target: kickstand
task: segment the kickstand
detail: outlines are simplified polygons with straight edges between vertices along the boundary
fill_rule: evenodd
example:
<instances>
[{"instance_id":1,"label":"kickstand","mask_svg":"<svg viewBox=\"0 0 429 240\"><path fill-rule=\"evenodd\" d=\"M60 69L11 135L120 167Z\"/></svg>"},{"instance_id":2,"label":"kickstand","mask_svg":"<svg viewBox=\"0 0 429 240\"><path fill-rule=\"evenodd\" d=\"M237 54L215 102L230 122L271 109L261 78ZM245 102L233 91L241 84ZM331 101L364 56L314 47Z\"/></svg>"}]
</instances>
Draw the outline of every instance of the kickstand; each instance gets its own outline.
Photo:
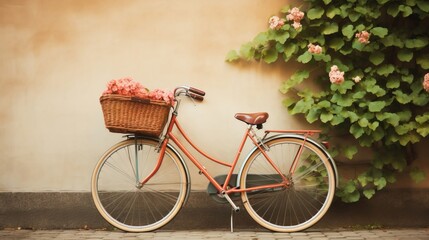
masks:
<instances>
[{"instance_id":1,"label":"kickstand","mask_svg":"<svg viewBox=\"0 0 429 240\"><path fill-rule=\"evenodd\" d=\"M231 226L231 233L235 232L234 231L233 226L234 212L235 212L233 208L231 208L230 222Z\"/></svg>"}]
</instances>

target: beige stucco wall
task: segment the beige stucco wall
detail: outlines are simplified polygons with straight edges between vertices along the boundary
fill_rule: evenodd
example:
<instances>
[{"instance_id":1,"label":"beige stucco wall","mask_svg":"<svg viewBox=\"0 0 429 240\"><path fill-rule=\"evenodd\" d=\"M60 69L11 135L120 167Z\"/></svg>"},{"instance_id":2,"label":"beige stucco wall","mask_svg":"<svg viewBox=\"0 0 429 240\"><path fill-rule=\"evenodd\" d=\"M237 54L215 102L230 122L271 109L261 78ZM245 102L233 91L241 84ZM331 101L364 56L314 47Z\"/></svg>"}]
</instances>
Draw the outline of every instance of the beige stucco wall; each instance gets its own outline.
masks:
<instances>
[{"instance_id":1,"label":"beige stucco wall","mask_svg":"<svg viewBox=\"0 0 429 240\"><path fill-rule=\"evenodd\" d=\"M267 26L266 20L283 5L285 1L245 0L224 1L206 0L187 0L179 1L157 0L128 0L124 1L110 0L29 0L17 1L1 0L0 5L0 94L1 98L0 107L0 191L85 191L89 189L91 171L101 154L114 143L121 140L121 135L109 133L105 128L98 99L109 79L131 76L151 89L156 88L172 89L176 86L186 84L206 90L207 96L204 103L195 105L190 102L183 106L181 116L183 127L189 130L189 135L212 155L230 162L233 156L245 126L233 118L235 111L267 111L271 113L269 125L277 128L294 127L296 122L288 116L281 105L282 96L276 91L288 70L278 66L252 65L234 66L223 61L228 50L237 48ZM206 180L196 174L192 179L196 188L205 188ZM210 134L214 139L207 139Z\"/></svg>"},{"instance_id":2,"label":"beige stucco wall","mask_svg":"<svg viewBox=\"0 0 429 240\"><path fill-rule=\"evenodd\" d=\"M180 1L156 0L13 0L0 0L0 162L0 191L88 191L92 169L98 159L106 149L121 139L121 135L109 133L105 128L98 99L109 79L131 76L151 89L158 88L172 89L179 85L190 85L206 90L207 96L203 103L194 105L191 101L184 104L180 116L183 126L195 141L210 154L226 161L232 160L245 126L233 118L235 112L267 111L271 114L266 128L299 128L306 127L295 118L289 116L281 104L282 96L276 90L293 69L284 64L268 65L258 63L233 65L224 62L226 53L254 37L258 32L266 29L268 18L277 12L287 1L281 0L236 0L232 1L204 0L184 0ZM205 188L207 181L192 168L193 189ZM211 173L216 174L227 170L220 166ZM208 162L207 168L215 166Z\"/></svg>"}]
</instances>

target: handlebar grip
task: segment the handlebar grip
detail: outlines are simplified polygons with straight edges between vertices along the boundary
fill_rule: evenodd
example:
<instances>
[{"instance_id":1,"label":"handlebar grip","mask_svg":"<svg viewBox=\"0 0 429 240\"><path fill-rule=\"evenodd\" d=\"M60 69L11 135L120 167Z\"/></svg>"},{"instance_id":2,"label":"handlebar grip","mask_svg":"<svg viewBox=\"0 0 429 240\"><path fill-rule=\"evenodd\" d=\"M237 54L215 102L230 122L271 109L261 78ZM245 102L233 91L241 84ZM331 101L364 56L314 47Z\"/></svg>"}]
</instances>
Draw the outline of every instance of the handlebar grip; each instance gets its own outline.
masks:
<instances>
[{"instance_id":1,"label":"handlebar grip","mask_svg":"<svg viewBox=\"0 0 429 240\"><path fill-rule=\"evenodd\" d=\"M189 92L188 95L190 97L198 101L203 101L204 99L204 97L200 95Z\"/></svg>"},{"instance_id":2,"label":"handlebar grip","mask_svg":"<svg viewBox=\"0 0 429 240\"><path fill-rule=\"evenodd\" d=\"M201 90L191 87L190 86L189 91L192 93L194 93L201 96L205 96L205 92Z\"/></svg>"}]
</instances>

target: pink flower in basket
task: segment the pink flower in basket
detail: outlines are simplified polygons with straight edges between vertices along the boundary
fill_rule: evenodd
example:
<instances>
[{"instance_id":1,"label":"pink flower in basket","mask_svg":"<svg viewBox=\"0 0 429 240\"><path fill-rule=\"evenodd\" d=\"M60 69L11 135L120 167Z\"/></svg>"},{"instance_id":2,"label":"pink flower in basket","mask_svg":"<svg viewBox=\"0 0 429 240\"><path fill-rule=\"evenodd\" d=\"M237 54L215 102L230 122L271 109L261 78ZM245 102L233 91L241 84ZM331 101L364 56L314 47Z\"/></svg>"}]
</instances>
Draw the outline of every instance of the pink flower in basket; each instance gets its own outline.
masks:
<instances>
[{"instance_id":1,"label":"pink flower in basket","mask_svg":"<svg viewBox=\"0 0 429 240\"><path fill-rule=\"evenodd\" d=\"M130 77L123 78L110 80L107 85L107 89L103 93L103 95L110 94L117 94L127 96L132 96L149 99L165 101L168 105L169 104L173 105L174 101L173 93L159 89L155 89L154 91L150 91L146 88L139 82L135 81Z\"/></svg>"},{"instance_id":2,"label":"pink flower in basket","mask_svg":"<svg viewBox=\"0 0 429 240\"><path fill-rule=\"evenodd\" d=\"M149 93L148 89L144 87L141 83L135 81L130 77L126 77L124 78L110 80L107 85L107 89L103 92L103 95L108 94L118 94L128 96L147 97L148 93Z\"/></svg>"},{"instance_id":3,"label":"pink flower in basket","mask_svg":"<svg viewBox=\"0 0 429 240\"><path fill-rule=\"evenodd\" d=\"M158 100L162 100L169 104L172 104L174 99L173 94L172 92L166 91L159 89L152 90L154 91L149 92L149 98L151 99Z\"/></svg>"}]
</instances>

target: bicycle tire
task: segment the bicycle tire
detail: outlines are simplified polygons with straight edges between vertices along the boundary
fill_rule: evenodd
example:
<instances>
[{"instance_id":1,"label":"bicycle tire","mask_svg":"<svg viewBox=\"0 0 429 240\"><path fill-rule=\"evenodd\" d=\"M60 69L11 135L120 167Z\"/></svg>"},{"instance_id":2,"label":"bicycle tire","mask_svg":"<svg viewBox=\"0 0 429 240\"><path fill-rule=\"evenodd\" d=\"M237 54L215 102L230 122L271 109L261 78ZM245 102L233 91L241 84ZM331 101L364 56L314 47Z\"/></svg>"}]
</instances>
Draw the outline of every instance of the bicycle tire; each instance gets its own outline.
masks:
<instances>
[{"instance_id":1,"label":"bicycle tire","mask_svg":"<svg viewBox=\"0 0 429 240\"><path fill-rule=\"evenodd\" d=\"M173 219L177 214L184 203L188 193L188 179L186 169L175 152L167 148L161 165L158 171L147 183L140 187L139 182L141 181L153 171L154 167L157 162L159 154L157 147L158 141L147 139L129 139L118 143L108 150L101 158L98 162L92 174L91 186L92 196L97 209L104 219L113 226L124 231L131 232L143 232L152 231L161 228Z\"/></svg>"},{"instance_id":2,"label":"bicycle tire","mask_svg":"<svg viewBox=\"0 0 429 240\"><path fill-rule=\"evenodd\" d=\"M251 217L262 226L270 230L280 232L292 232L301 231L312 226L320 220L325 214L331 205L335 192L335 173L326 155L314 144L297 138L289 137L276 138L265 142L264 145L269 148L266 152L281 171L291 182L291 186L274 189L267 189L250 192L243 192L241 195L244 206ZM282 178L267 161L258 147L247 159L243 166L240 179L240 187L243 188L267 184L283 182ZM303 150L294 174L289 174L293 160L298 151L300 146L304 146Z\"/></svg>"}]
</instances>

